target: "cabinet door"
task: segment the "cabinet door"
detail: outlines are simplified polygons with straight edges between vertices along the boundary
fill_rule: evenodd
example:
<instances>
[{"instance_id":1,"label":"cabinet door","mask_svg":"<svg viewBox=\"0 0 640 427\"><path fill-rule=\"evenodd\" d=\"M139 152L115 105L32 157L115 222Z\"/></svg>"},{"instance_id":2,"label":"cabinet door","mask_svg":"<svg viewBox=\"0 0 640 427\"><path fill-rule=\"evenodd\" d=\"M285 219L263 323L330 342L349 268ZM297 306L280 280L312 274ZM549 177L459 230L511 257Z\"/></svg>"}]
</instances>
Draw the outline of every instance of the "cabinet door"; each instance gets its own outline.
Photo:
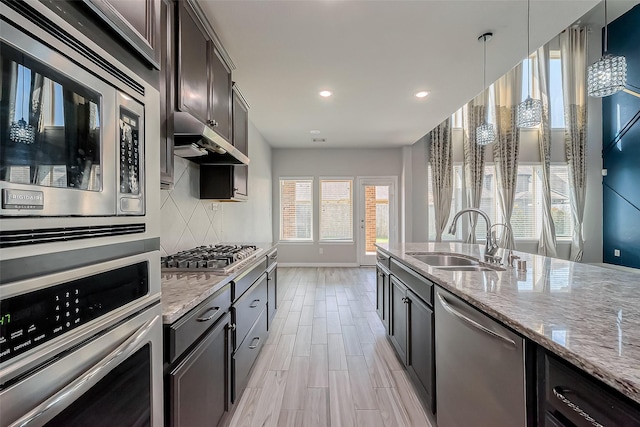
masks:
<instances>
[{"instance_id":1,"label":"cabinet door","mask_svg":"<svg viewBox=\"0 0 640 427\"><path fill-rule=\"evenodd\" d=\"M216 48L210 50L209 59L209 65L212 82L213 96L210 115L213 122L213 126L217 133L224 137L227 141L231 142L231 94L232 90L231 71L220 56Z\"/></svg>"},{"instance_id":2,"label":"cabinet door","mask_svg":"<svg viewBox=\"0 0 640 427\"><path fill-rule=\"evenodd\" d=\"M384 289L385 275L380 268L376 268L377 277L376 280L376 311L380 319L384 322L385 318L384 314Z\"/></svg>"},{"instance_id":3,"label":"cabinet door","mask_svg":"<svg viewBox=\"0 0 640 427\"><path fill-rule=\"evenodd\" d=\"M233 122L233 145L244 154L248 156L248 108L238 91L236 86L234 83L233 90L233 106L232 110Z\"/></svg>"},{"instance_id":4,"label":"cabinet door","mask_svg":"<svg viewBox=\"0 0 640 427\"><path fill-rule=\"evenodd\" d=\"M275 316L277 308L277 296L278 292L277 287L277 265L270 270L269 269L267 278L268 282L268 298L267 302L268 312L268 328L270 331L272 321Z\"/></svg>"},{"instance_id":5,"label":"cabinet door","mask_svg":"<svg viewBox=\"0 0 640 427\"><path fill-rule=\"evenodd\" d=\"M434 348L433 344L434 328L434 314L432 309L426 304L414 293L410 290L407 291L408 305L408 348L407 363L409 372L417 379L419 387L419 392L433 412L434 408Z\"/></svg>"},{"instance_id":6,"label":"cabinet door","mask_svg":"<svg viewBox=\"0 0 640 427\"><path fill-rule=\"evenodd\" d=\"M233 194L234 198L239 199L244 199L248 197L248 170L249 166L233 166Z\"/></svg>"},{"instance_id":7,"label":"cabinet door","mask_svg":"<svg viewBox=\"0 0 640 427\"><path fill-rule=\"evenodd\" d=\"M182 111L188 112L204 123L209 121L209 105L210 91L207 59L210 53L211 43L194 11L186 1L178 1L178 16L178 95L179 99L178 108Z\"/></svg>"},{"instance_id":8,"label":"cabinet door","mask_svg":"<svg viewBox=\"0 0 640 427\"><path fill-rule=\"evenodd\" d=\"M229 395L230 363L228 332L229 315L225 316L205 337L191 353L169 375L169 424L173 427L210 426L215 427L224 416L228 408Z\"/></svg>"},{"instance_id":9,"label":"cabinet door","mask_svg":"<svg viewBox=\"0 0 640 427\"><path fill-rule=\"evenodd\" d=\"M160 85L159 89L161 106L160 111L160 172L161 188L169 189L173 186L174 164L174 158L173 151L174 147L173 136L173 112L175 103L174 94L174 58L173 53L175 52L174 31L174 7L170 0L161 0L161 36L160 59L161 63L160 76Z\"/></svg>"},{"instance_id":10,"label":"cabinet door","mask_svg":"<svg viewBox=\"0 0 640 427\"><path fill-rule=\"evenodd\" d=\"M407 301L406 295L407 287L391 275L390 286L390 307L391 311L390 316L390 338L402 362L406 364L407 358Z\"/></svg>"},{"instance_id":11,"label":"cabinet door","mask_svg":"<svg viewBox=\"0 0 640 427\"><path fill-rule=\"evenodd\" d=\"M156 68L160 68L160 54L161 46L159 33L160 7L161 0L82 0L101 18L125 41L139 54Z\"/></svg>"}]
</instances>

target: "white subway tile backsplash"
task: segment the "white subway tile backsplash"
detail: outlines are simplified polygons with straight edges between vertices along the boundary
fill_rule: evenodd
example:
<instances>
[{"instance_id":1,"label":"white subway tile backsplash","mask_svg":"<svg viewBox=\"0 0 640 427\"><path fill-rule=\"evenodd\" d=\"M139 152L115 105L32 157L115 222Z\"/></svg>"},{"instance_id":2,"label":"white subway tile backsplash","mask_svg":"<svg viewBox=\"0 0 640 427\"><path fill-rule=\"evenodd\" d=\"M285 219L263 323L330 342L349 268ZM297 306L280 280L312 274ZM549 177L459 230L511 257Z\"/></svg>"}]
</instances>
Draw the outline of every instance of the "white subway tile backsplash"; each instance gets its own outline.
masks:
<instances>
[{"instance_id":1,"label":"white subway tile backsplash","mask_svg":"<svg viewBox=\"0 0 640 427\"><path fill-rule=\"evenodd\" d=\"M173 191L161 190L161 253L163 255L171 254L198 246L219 243L222 239L222 226L223 208L222 204L198 199L199 185L199 166L175 155L174 162L175 181Z\"/></svg>"}]
</instances>

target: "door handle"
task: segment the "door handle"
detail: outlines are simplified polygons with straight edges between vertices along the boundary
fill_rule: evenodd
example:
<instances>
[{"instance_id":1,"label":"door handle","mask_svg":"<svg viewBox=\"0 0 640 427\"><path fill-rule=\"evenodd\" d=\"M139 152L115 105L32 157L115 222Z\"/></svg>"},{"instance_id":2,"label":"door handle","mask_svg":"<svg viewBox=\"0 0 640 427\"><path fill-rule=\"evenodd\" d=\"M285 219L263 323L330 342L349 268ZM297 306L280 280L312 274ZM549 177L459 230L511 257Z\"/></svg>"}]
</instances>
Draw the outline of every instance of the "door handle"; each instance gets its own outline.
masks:
<instances>
[{"instance_id":1,"label":"door handle","mask_svg":"<svg viewBox=\"0 0 640 427\"><path fill-rule=\"evenodd\" d=\"M259 302L260 302L260 299L257 299L253 300L251 305L248 306L251 308L255 308L257 307Z\"/></svg>"},{"instance_id":2,"label":"door handle","mask_svg":"<svg viewBox=\"0 0 640 427\"><path fill-rule=\"evenodd\" d=\"M451 314L455 316L464 322L477 329L495 338L504 342L509 347L514 351L517 347L515 342L509 338L495 332L487 328L474 320L467 317L453 308L449 304L443 296L439 293L437 293L438 298L441 304L446 311Z\"/></svg>"},{"instance_id":3,"label":"door handle","mask_svg":"<svg viewBox=\"0 0 640 427\"><path fill-rule=\"evenodd\" d=\"M212 320L220 309L220 307L210 307L203 313L206 313L210 311L213 311L209 316L205 317L200 317L196 319L199 322L204 322Z\"/></svg>"},{"instance_id":4,"label":"door handle","mask_svg":"<svg viewBox=\"0 0 640 427\"><path fill-rule=\"evenodd\" d=\"M565 390L561 387L555 387L552 389L555 396L567 406L583 418L592 425L596 427L603 427L603 425L598 422L591 416L582 409L576 404L574 403L564 395Z\"/></svg>"},{"instance_id":5,"label":"door handle","mask_svg":"<svg viewBox=\"0 0 640 427\"><path fill-rule=\"evenodd\" d=\"M251 349L255 349L259 343L260 337L254 337L251 343L248 348ZM255 341L255 345L254 343Z\"/></svg>"}]
</instances>

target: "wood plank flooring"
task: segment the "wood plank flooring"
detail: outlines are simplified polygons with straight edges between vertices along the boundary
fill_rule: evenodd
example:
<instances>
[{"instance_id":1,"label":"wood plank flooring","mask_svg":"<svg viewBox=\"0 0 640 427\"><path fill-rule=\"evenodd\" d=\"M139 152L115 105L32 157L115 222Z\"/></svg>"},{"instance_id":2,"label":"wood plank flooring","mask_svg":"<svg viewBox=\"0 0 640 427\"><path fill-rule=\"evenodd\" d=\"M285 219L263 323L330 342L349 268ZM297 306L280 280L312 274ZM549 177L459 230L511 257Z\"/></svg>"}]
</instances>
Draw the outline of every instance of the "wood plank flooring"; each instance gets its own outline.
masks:
<instances>
[{"instance_id":1,"label":"wood plank flooring","mask_svg":"<svg viewBox=\"0 0 640 427\"><path fill-rule=\"evenodd\" d=\"M405 370L400 363L385 335L384 327L375 311L375 284L376 276L374 268L278 268L278 310L267 341L254 366L248 385L227 424L232 427L247 426L312 426L316 427L333 426L380 426L433 427L421 406Z\"/></svg>"}]
</instances>

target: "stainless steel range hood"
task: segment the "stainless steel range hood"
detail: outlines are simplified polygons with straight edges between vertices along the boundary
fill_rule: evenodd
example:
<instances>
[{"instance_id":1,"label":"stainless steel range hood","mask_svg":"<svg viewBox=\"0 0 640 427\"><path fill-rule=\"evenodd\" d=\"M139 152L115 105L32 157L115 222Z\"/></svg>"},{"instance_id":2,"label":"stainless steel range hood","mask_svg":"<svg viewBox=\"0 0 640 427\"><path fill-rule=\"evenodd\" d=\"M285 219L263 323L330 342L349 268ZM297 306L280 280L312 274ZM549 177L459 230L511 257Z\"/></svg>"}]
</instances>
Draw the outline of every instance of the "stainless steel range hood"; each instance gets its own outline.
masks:
<instances>
[{"instance_id":1,"label":"stainless steel range hood","mask_svg":"<svg viewBox=\"0 0 640 427\"><path fill-rule=\"evenodd\" d=\"M190 114L185 112L180 112L176 111L174 114L174 151L176 155L187 158L195 163L207 165L248 165L250 161L248 157L227 141L210 127L204 124Z\"/></svg>"}]
</instances>

